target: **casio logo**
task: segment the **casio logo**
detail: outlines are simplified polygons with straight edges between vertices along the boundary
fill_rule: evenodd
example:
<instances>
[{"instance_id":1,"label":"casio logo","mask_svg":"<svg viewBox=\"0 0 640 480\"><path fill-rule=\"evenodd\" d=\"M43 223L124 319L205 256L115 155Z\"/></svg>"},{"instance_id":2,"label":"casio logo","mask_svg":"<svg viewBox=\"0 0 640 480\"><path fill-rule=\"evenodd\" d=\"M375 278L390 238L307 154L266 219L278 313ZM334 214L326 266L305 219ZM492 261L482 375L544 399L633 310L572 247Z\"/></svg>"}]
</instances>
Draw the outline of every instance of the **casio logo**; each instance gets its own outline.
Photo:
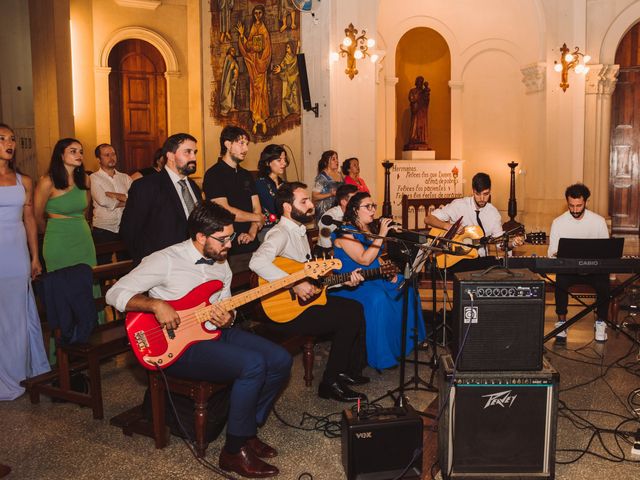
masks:
<instances>
[{"instance_id":1,"label":"casio logo","mask_svg":"<svg viewBox=\"0 0 640 480\"><path fill-rule=\"evenodd\" d=\"M579 266L597 266L599 265L599 261L597 260L579 260L578 263Z\"/></svg>"},{"instance_id":2,"label":"casio logo","mask_svg":"<svg viewBox=\"0 0 640 480\"><path fill-rule=\"evenodd\" d=\"M368 432L355 433L357 439L371 439L372 437L372 432L370 431Z\"/></svg>"}]
</instances>

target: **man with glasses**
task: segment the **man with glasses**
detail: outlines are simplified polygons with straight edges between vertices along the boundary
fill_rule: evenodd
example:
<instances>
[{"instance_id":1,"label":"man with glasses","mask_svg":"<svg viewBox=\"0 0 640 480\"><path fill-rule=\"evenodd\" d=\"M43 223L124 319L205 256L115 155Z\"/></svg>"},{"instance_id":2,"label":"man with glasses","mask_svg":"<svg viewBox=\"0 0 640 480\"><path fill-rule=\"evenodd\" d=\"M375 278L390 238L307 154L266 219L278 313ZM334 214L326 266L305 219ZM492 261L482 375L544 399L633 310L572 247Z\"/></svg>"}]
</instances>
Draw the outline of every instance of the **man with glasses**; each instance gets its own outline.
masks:
<instances>
[{"instance_id":1,"label":"man with glasses","mask_svg":"<svg viewBox=\"0 0 640 480\"><path fill-rule=\"evenodd\" d=\"M168 137L162 148L163 155L166 159L166 166L156 175L148 175L134 182L129 190L120 225L120 233L133 260L137 264L147 255L188 238L187 219L190 213L202 200L201 192L197 185L188 176L196 171L197 140L187 133L179 133Z\"/></svg>"},{"instance_id":2,"label":"man with glasses","mask_svg":"<svg viewBox=\"0 0 640 480\"><path fill-rule=\"evenodd\" d=\"M225 445L220 454L219 463L221 468L251 478L276 476L279 469L260 459L276 457L277 451L257 438L257 428L264 424L277 396L288 380L292 363L291 356L281 347L265 339L233 326L236 312L223 309L215 303L231 296L230 289L232 273L227 262L227 256L235 235L233 228L234 214L214 203L206 203L195 208L187 220L190 238L145 257L139 266L116 282L106 295L107 302L121 311L138 311L154 313L160 327L180 331L180 316L166 300L178 300L205 281L218 280L223 283L222 289L213 294L210 300L213 306L211 322L223 331L218 341L200 341L188 347L176 361L165 369L166 373L173 376L219 383L232 383Z\"/></svg>"},{"instance_id":3,"label":"man with glasses","mask_svg":"<svg viewBox=\"0 0 640 480\"><path fill-rule=\"evenodd\" d=\"M237 216L233 226L238 235L229 255L229 262L231 269L234 273L248 270L248 263L252 253L258 246L257 234L264 224L265 220L253 177L250 172L240 166L247 154L249 146L249 134L240 127L228 126L222 130L220 137L220 145L221 151L219 161L206 171L203 182L203 188L207 200L215 202L232 212Z\"/></svg>"},{"instance_id":4,"label":"man with glasses","mask_svg":"<svg viewBox=\"0 0 640 480\"><path fill-rule=\"evenodd\" d=\"M315 305L308 308L290 322L284 323L273 323L273 328L288 333L308 335L330 335L332 342L332 346L324 373L319 386L318 395L322 398L348 402L354 402L360 399L366 399L366 395L352 390L350 386L368 383L370 378L362 376L362 370L366 364L364 312L361 305L356 301L328 295L326 305ZM252 257L249 266L254 272L267 281L274 281L289 275L273 263L276 257L283 257L302 263L312 258L305 225L314 218L314 207L305 184L298 182L284 183L277 191L275 199L275 209L281 220L267 233L264 241ZM304 302L314 297L319 291L317 287L308 281L301 281L290 290ZM355 287L364 279L358 271L354 271L345 285Z\"/></svg>"}]
</instances>

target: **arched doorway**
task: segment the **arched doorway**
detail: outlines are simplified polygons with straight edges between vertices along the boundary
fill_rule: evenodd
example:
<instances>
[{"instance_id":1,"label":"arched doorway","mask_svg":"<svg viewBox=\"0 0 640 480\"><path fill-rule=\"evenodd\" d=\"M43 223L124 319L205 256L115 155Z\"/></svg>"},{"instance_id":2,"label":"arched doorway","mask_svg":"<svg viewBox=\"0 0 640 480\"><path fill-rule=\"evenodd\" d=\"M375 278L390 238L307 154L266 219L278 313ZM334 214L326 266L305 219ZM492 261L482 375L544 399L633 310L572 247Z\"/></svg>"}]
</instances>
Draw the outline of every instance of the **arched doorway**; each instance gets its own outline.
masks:
<instances>
[{"instance_id":1,"label":"arched doorway","mask_svg":"<svg viewBox=\"0 0 640 480\"><path fill-rule=\"evenodd\" d=\"M109 55L108 64L111 69L109 76L109 96L111 140L120 155L121 169L129 173L151 165L155 150L162 145L167 136L167 90L165 77L166 67L164 59L158 50L148 42L136 39L129 39L120 42L114 46Z\"/></svg>"},{"instance_id":2,"label":"arched doorway","mask_svg":"<svg viewBox=\"0 0 640 480\"><path fill-rule=\"evenodd\" d=\"M609 182L610 208L613 232L637 233L640 228L640 165L639 161L640 147L640 24L636 24L625 34L616 51L615 62L620 66L617 84L612 98L611 149Z\"/></svg>"}]
</instances>

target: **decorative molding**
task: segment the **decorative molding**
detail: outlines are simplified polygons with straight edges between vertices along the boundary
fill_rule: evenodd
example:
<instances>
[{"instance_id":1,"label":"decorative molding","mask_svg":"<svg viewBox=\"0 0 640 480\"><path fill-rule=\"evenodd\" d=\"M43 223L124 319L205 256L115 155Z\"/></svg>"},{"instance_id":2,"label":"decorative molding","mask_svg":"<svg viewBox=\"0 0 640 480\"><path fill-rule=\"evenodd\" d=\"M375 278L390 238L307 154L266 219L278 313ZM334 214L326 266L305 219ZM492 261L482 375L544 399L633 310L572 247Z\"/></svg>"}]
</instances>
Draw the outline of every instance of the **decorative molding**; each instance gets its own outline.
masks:
<instances>
[{"instance_id":1,"label":"decorative molding","mask_svg":"<svg viewBox=\"0 0 640 480\"><path fill-rule=\"evenodd\" d=\"M154 10L158 8L162 4L162 0L114 0L117 5L124 7L145 9L150 10Z\"/></svg>"},{"instance_id":2,"label":"decorative molding","mask_svg":"<svg viewBox=\"0 0 640 480\"><path fill-rule=\"evenodd\" d=\"M619 71L619 65L589 65L590 69L586 76L585 89L587 95L599 94L610 95L614 92Z\"/></svg>"},{"instance_id":3,"label":"decorative molding","mask_svg":"<svg viewBox=\"0 0 640 480\"><path fill-rule=\"evenodd\" d=\"M111 72L111 67L107 67L97 66L94 69L95 73L98 74L106 75L108 76Z\"/></svg>"},{"instance_id":4,"label":"decorative molding","mask_svg":"<svg viewBox=\"0 0 640 480\"><path fill-rule=\"evenodd\" d=\"M98 68L109 68L108 61L109 55L114 46L123 40L132 39L138 39L146 41L158 49L165 61L168 76L179 76L180 72L177 57L170 43L163 37L154 31L144 27L134 26L120 28L114 32L107 41L102 50L100 56L100 62Z\"/></svg>"},{"instance_id":5,"label":"decorative molding","mask_svg":"<svg viewBox=\"0 0 640 480\"><path fill-rule=\"evenodd\" d=\"M464 82L462 81L458 81L450 80L448 83L449 88L452 90L462 90L464 85Z\"/></svg>"},{"instance_id":6,"label":"decorative molding","mask_svg":"<svg viewBox=\"0 0 640 480\"><path fill-rule=\"evenodd\" d=\"M399 79L398 77L385 77L385 84L388 86L394 86L398 83Z\"/></svg>"},{"instance_id":7,"label":"decorative molding","mask_svg":"<svg viewBox=\"0 0 640 480\"><path fill-rule=\"evenodd\" d=\"M542 62L528 64L520 69L523 76L522 81L525 86L525 90L527 94L537 93L545 90L546 86L546 63Z\"/></svg>"}]
</instances>

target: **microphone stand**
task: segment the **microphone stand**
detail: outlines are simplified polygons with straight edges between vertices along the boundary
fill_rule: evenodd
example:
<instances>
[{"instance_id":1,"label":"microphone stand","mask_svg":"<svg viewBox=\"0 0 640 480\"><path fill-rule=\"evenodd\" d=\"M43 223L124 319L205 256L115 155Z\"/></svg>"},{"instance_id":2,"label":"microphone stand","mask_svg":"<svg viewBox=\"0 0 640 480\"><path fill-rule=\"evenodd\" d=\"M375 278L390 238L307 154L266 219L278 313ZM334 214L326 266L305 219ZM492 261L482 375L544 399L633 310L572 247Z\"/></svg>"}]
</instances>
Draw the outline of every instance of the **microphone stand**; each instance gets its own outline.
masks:
<instances>
[{"instance_id":1,"label":"microphone stand","mask_svg":"<svg viewBox=\"0 0 640 480\"><path fill-rule=\"evenodd\" d=\"M338 230L344 233L359 233L369 238L377 238L398 243L402 246L402 253L406 258L403 281L398 288L402 290L403 298L401 332L401 346L399 380L399 384L397 388L390 390L384 395L376 399L371 403L376 403L386 397L392 398L396 407L403 408L408 405L408 399L405 394L405 390L421 390L433 392L438 390L432 384L436 354L436 346L432 345L433 355L430 362L419 362L418 357L418 333L417 326L413 326L414 360L414 375L405 383L406 360L406 338L408 327L409 295L409 289L412 285L415 290L415 275L424 264L430 252L453 254L452 250L436 245L437 242L442 241L452 244L459 244L469 248L469 245L440 237L425 235L433 241L428 245L393 237L384 237L353 228L345 229L339 225ZM427 365L432 365L432 374L430 383L419 378L418 367L420 363ZM412 264L411 251L408 244L415 249L419 250ZM416 304L419 300L419 295L416 295ZM419 260L418 255L422 255ZM417 305L413 305L414 310Z\"/></svg>"},{"instance_id":2,"label":"microphone stand","mask_svg":"<svg viewBox=\"0 0 640 480\"><path fill-rule=\"evenodd\" d=\"M495 270L502 270L506 276L517 277L523 276L522 272L517 272L513 271L508 268L508 258L509 248L508 246L510 235L523 228L519 226L512 229L495 238L490 237L489 241L485 243L486 245L493 244L502 244L502 248L504 252L503 265L492 265L481 272L472 274L473 277L482 277Z\"/></svg>"}]
</instances>

